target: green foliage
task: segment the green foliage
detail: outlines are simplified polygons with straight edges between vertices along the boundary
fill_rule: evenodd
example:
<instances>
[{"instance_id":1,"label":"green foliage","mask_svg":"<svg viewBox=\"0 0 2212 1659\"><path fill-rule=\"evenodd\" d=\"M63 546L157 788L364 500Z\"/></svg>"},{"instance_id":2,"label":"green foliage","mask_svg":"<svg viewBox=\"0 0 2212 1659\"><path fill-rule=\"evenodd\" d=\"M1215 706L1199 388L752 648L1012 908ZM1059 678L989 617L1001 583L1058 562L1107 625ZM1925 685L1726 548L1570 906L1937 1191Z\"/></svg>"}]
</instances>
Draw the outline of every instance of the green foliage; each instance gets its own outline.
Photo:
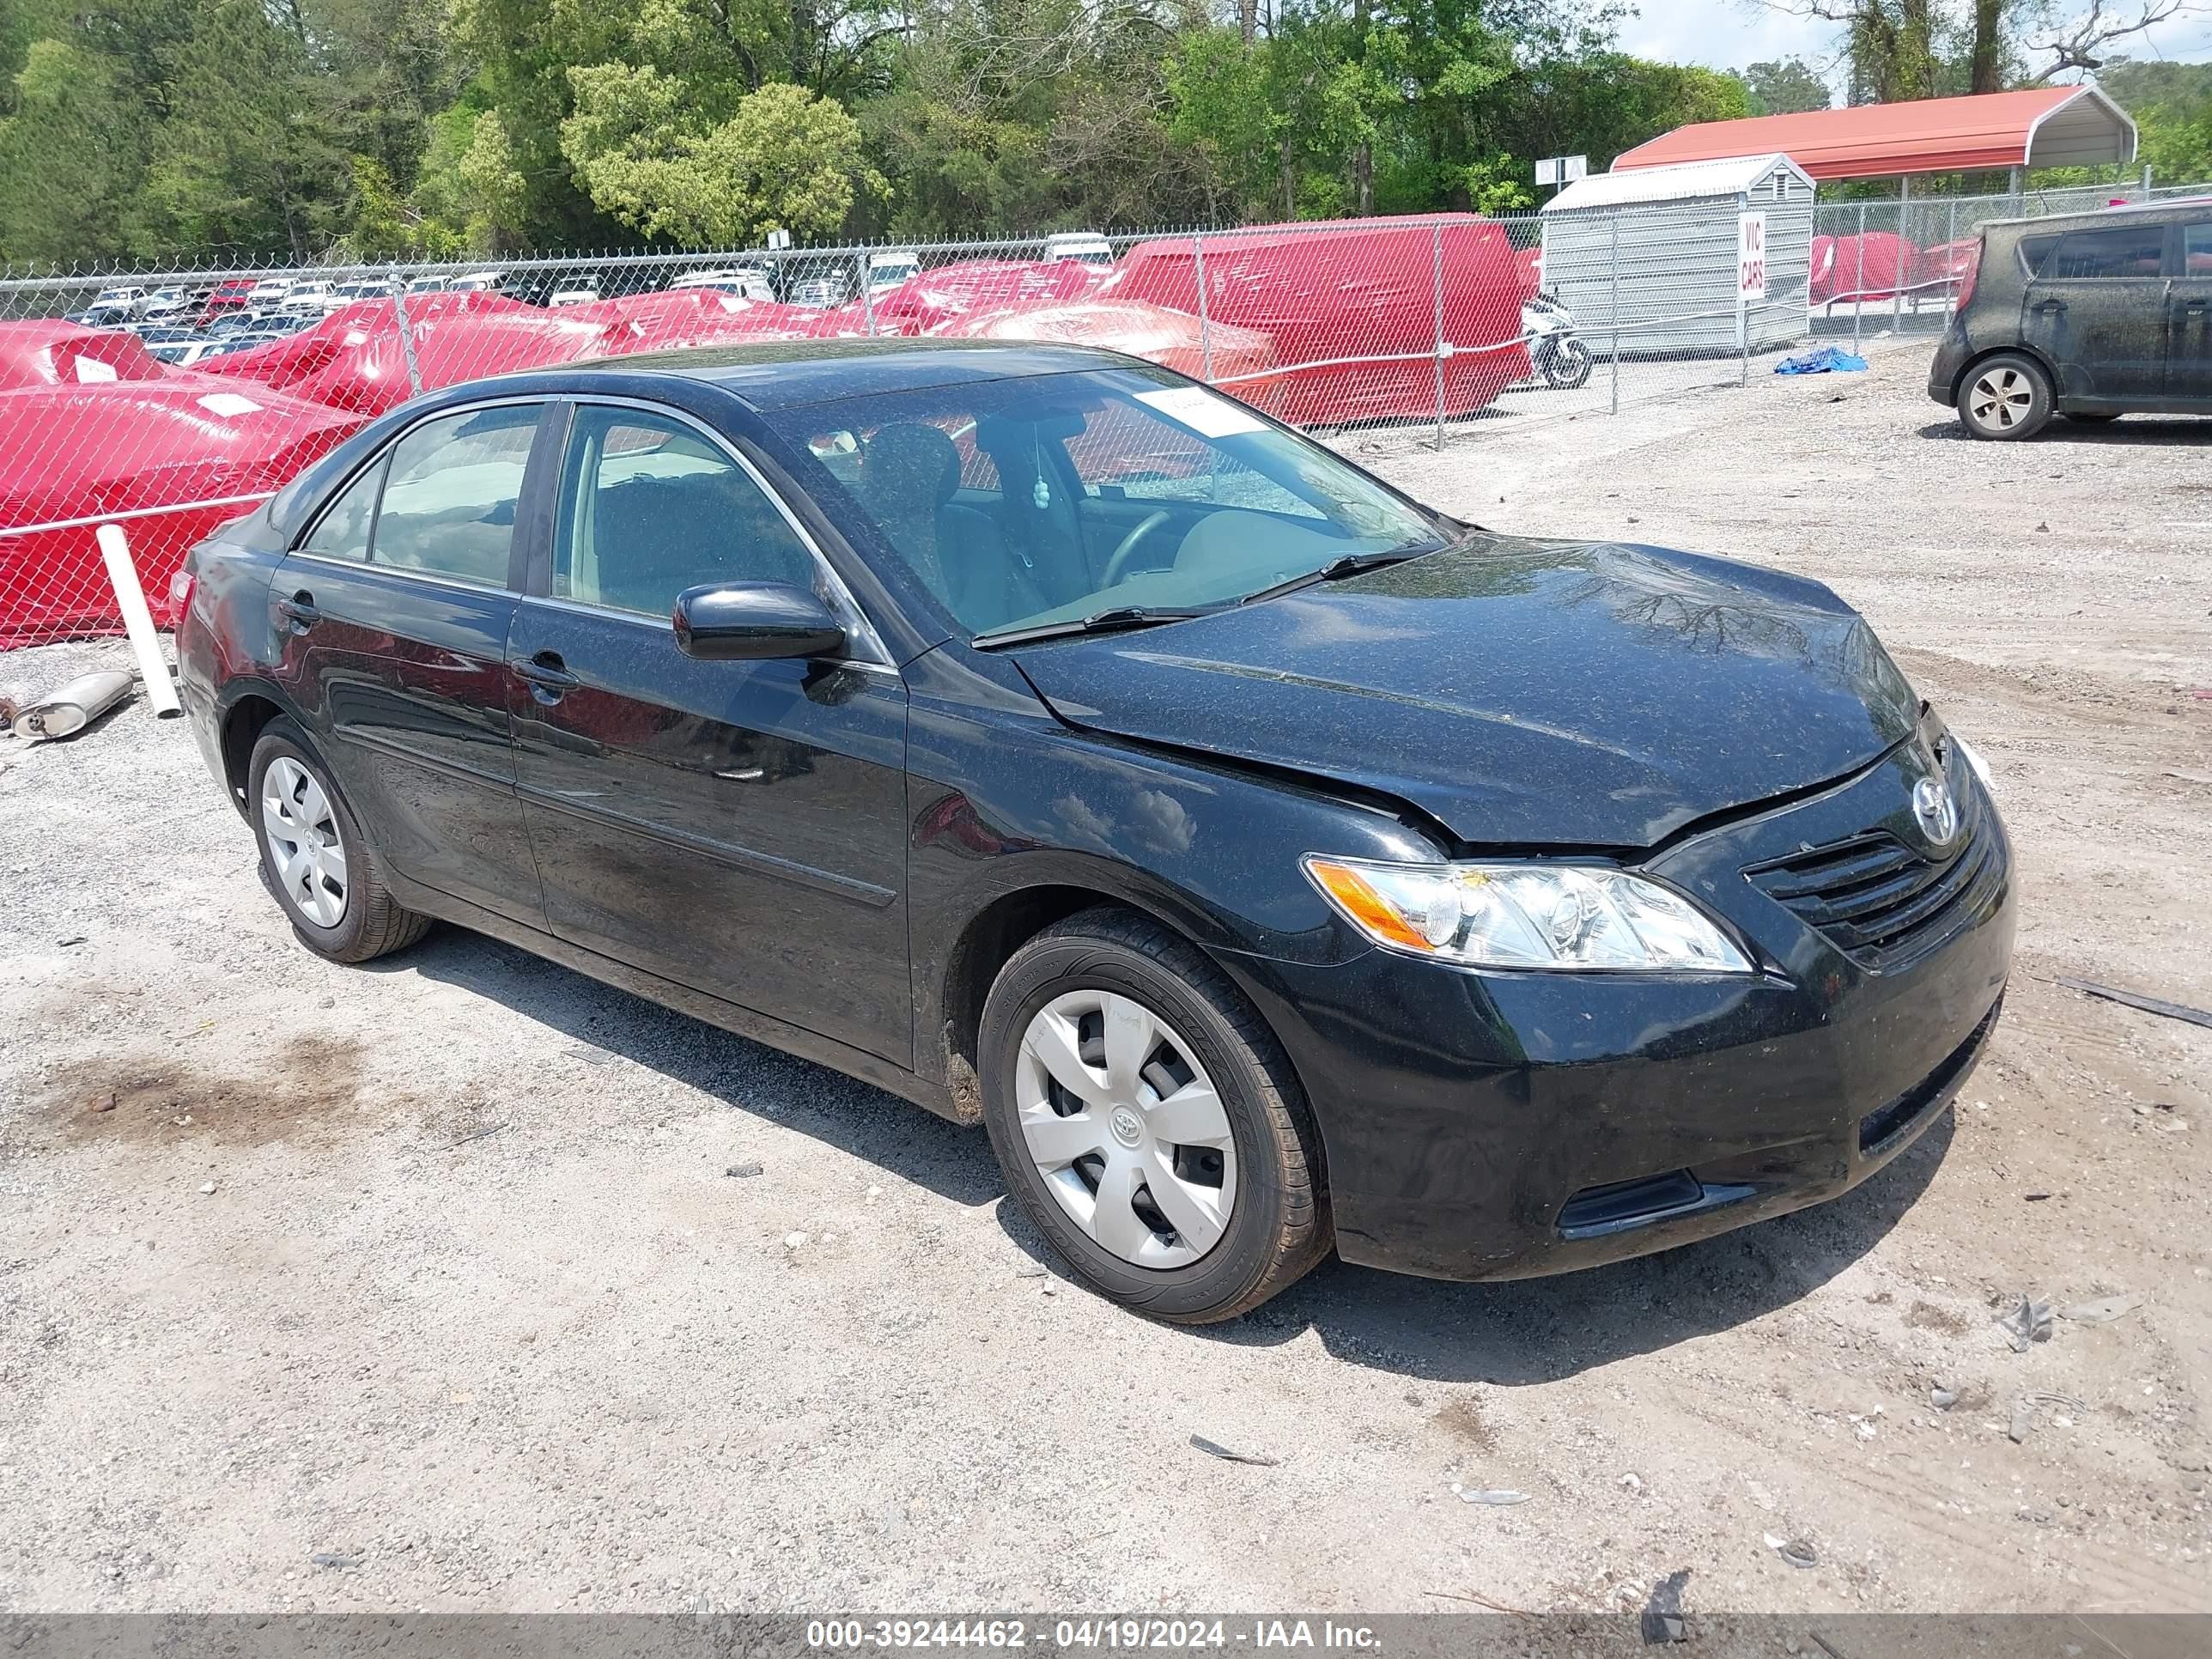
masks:
<instances>
[{"instance_id":1,"label":"green foliage","mask_svg":"<svg viewBox=\"0 0 2212 1659\"><path fill-rule=\"evenodd\" d=\"M561 124L561 145L580 184L598 208L646 235L690 246L736 246L750 242L769 228L787 228L798 236L826 236L843 226L862 190L883 193L884 181L862 158L860 125L837 103L790 83L770 84L738 99L729 119L709 123L683 79L653 67L608 64L570 69L575 112Z\"/></svg>"},{"instance_id":2,"label":"green foliage","mask_svg":"<svg viewBox=\"0 0 2212 1659\"><path fill-rule=\"evenodd\" d=\"M1534 206L1533 161L1582 152L1601 170L1620 152L1683 123L1824 106L1829 89L1801 59L1758 64L1740 76L1637 59L1615 45L1623 0L0 0L0 259L77 262L198 252L355 258L458 258L633 244L737 245L781 226L802 239L987 236L1451 209L1498 213ZM1859 89L1954 89L1970 75L2021 76L2023 0L1837 0ZM2165 178L2212 175L2212 125L2203 66L2121 64L2104 77L2142 125L2144 156Z\"/></svg>"},{"instance_id":3,"label":"green foliage","mask_svg":"<svg viewBox=\"0 0 2212 1659\"><path fill-rule=\"evenodd\" d=\"M1833 94L1826 79L1798 57L1753 63L1738 77L1746 84L1749 112L1755 116L1806 112L1828 109L1833 103Z\"/></svg>"}]
</instances>

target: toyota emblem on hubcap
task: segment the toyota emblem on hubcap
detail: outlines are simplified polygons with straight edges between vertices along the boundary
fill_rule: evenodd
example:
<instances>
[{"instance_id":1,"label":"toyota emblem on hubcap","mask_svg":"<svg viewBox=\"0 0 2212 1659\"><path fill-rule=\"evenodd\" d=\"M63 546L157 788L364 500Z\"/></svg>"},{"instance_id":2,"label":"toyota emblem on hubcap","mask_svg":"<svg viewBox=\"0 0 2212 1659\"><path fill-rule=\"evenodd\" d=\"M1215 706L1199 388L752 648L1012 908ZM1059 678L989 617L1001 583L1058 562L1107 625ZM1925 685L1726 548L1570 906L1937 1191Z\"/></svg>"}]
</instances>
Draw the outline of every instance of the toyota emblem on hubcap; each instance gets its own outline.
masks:
<instances>
[{"instance_id":1,"label":"toyota emblem on hubcap","mask_svg":"<svg viewBox=\"0 0 2212 1659\"><path fill-rule=\"evenodd\" d=\"M1957 805L1946 781L1941 776L1930 775L1920 779L1913 788L1912 805L1916 820L1933 847L1940 848L1948 845L1957 834L1960 822Z\"/></svg>"},{"instance_id":2,"label":"toyota emblem on hubcap","mask_svg":"<svg viewBox=\"0 0 2212 1659\"><path fill-rule=\"evenodd\" d=\"M1142 1130L1141 1121L1134 1111L1127 1107L1115 1109L1109 1121L1112 1132L1117 1140L1127 1147L1134 1147L1141 1139Z\"/></svg>"}]
</instances>

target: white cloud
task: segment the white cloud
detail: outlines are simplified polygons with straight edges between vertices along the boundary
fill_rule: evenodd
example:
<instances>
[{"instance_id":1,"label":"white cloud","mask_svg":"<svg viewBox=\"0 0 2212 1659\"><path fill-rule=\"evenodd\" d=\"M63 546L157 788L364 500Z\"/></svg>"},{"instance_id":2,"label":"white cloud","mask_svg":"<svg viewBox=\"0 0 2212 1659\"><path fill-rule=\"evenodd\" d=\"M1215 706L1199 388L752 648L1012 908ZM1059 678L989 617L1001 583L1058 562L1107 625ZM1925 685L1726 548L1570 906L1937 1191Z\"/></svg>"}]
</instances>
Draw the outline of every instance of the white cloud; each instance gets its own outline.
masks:
<instances>
[{"instance_id":1,"label":"white cloud","mask_svg":"<svg viewBox=\"0 0 2212 1659\"><path fill-rule=\"evenodd\" d=\"M1623 49L1659 61L1699 64L1718 69L1741 69L1753 63L1799 56L1819 69L1835 70L1830 80L1839 90L1844 83L1838 61L1842 32L1838 25L1779 12L1754 0L1645 0L1639 15L1625 21L1620 33ZM2174 19L2127 49L2130 56L2195 62L2212 58L2212 17L2201 13Z\"/></svg>"}]
</instances>

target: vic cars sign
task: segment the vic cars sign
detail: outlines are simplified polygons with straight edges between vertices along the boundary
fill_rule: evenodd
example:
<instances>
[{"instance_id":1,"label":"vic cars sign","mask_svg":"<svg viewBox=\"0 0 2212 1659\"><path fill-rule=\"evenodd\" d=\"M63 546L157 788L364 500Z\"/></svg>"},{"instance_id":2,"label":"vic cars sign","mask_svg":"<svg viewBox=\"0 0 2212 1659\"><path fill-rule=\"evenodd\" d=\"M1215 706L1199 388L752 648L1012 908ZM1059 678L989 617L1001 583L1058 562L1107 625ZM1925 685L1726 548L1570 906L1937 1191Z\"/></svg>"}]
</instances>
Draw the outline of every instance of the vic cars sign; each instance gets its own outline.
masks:
<instances>
[{"instance_id":1,"label":"vic cars sign","mask_svg":"<svg viewBox=\"0 0 2212 1659\"><path fill-rule=\"evenodd\" d=\"M1766 216L1762 212L1745 212L1739 214L1739 302L1763 301L1766 296Z\"/></svg>"}]
</instances>

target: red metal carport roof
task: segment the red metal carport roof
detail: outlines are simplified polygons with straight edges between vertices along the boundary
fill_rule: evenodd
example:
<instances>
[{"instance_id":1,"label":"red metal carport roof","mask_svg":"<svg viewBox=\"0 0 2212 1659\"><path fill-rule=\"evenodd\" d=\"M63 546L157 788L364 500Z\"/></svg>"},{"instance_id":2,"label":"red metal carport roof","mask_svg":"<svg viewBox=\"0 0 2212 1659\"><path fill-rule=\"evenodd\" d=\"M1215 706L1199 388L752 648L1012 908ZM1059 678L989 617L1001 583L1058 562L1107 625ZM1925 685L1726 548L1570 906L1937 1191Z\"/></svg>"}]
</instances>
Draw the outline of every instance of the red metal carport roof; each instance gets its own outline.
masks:
<instances>
[{"instance_id":1,"label":"red metal carport roof","mask_svg":"<svg viewBox=\"0 0 2212 1659\"><path fill-rule=\"evenodd\" d=\"M2112 100L2094 86L2075 86L1869 106L1694 125L1676 129L1620 155L1612 165L1615 171L1747 155L1784 153L1817 180L2028 167L2075 166L2132 161L2136 152L2136 125Z\"/></svg>"}]
</instances>

